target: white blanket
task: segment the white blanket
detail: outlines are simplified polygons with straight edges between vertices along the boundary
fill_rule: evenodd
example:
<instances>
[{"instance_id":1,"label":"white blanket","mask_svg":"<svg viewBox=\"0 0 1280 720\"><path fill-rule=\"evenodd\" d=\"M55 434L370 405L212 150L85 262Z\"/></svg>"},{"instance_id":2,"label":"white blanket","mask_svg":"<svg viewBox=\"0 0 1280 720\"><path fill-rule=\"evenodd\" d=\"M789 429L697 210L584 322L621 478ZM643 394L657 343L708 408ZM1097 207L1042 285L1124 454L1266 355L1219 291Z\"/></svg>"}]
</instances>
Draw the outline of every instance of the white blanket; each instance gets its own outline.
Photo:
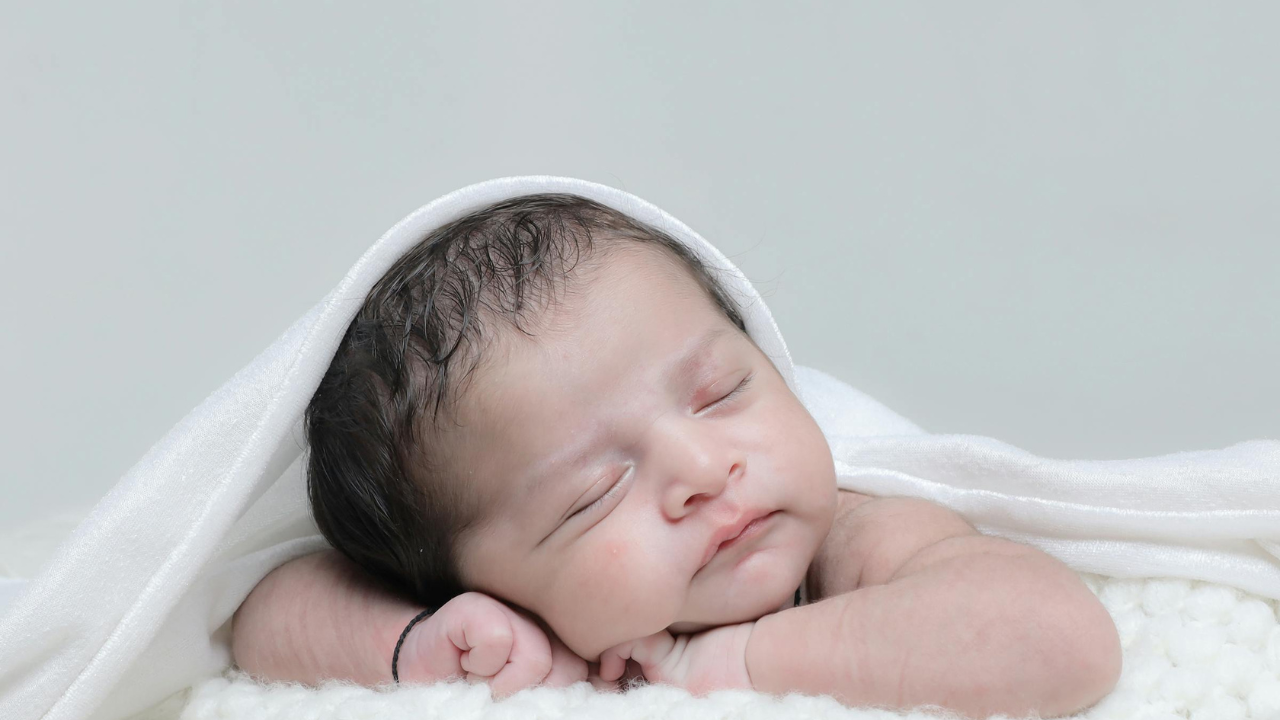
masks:
<instances>
[{"instance_id":1,"label":"white blanket","mask_svg":"<svg viewBox=\"0 0 1280 720\"><path fill-rule=\"evenodd\" d=\"M918 496L955 509L983 532L1035 545L1079 571L1118 577L1165 576L1225 584L1270 599L1280 598L1280 440L1254 440L1223 448L1126 461L1057 460L1039 457L994 439L967 435L932 435L836 378L795 366L760 295L725 257L688 227L651 204L622 191L574 179L539 176L499 179L463 188L426 205L394 226L361 257L338 286L254 360L179 422L117 483L0 618L0 718L123 719L228 668L230 616L255 584L276 565L326 546L308 515L303 472L302 412L367 291L401 254L436 227L501 199L534 192L569 192L592 198L669 232L716 267L727 270L751 335L812 412L832 446L840 486L875 495Z\"/></svg>"},{"instance_id":2,"label":"white blanket","mask_svg":"<svg viewBox=\"0 0 1280 720\"><path fill-rule=\"evenodd\" d=\"M1174 579L1118 579L1083 573L1082 580L1094 591L1116 621L1124 653L1124 672L1114 691L1072 720L1168 720L1187 717L1197 720L1277 720L1280 716L1280 628L1276 621L1276 601L1262 599L1221 585ZM375 690L334 681L317 690L294 684L263 685L234 669L194 687L181 710L181 720L270 720L299 717L384 720L421 720L426 717L453 720L499 720L525 718L578 720L629 717L660 718L808 718L814 720L927 720L954 715L936 707L897 712L868 708L846 708L831 698L792 694L780 698L749 691L720 691L698 699L672 686L652 685L629 689L624 695L598 693L585 681L564 689L532 688L495 702L485 686L458 682ZM159 716L137 720L162 720Z\"/></svg>"}]
</instances>

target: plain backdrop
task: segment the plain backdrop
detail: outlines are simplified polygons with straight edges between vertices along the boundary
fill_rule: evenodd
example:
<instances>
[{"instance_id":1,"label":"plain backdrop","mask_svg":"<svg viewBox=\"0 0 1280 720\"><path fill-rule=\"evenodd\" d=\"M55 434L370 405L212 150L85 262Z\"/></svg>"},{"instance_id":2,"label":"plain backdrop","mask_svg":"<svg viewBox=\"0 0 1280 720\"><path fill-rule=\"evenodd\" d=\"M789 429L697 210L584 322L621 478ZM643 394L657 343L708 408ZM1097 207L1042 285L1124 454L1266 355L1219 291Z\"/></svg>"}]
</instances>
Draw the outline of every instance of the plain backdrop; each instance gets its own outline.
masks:
<instances>
[{"instance_id":1,"label":"plain backdrop","mask_svg":"<svg viewBox=\"0 0 1280 720\"><path fill-rule=\"evenodd\" d=\"M0 528L97 501L164 433L324 296L374 240L403 216L444 193L478 181L523 173L574 176L623 188L669 211L723 249L762 290L799 363L829 371L933 432L989 435L1048 458L1138 458L1280 436L1280 43L1280 6L1272 3L689 3L269 3L6 4L0 24L0 292L4 412L0 417Z\"/></svg>"}]
</instances>

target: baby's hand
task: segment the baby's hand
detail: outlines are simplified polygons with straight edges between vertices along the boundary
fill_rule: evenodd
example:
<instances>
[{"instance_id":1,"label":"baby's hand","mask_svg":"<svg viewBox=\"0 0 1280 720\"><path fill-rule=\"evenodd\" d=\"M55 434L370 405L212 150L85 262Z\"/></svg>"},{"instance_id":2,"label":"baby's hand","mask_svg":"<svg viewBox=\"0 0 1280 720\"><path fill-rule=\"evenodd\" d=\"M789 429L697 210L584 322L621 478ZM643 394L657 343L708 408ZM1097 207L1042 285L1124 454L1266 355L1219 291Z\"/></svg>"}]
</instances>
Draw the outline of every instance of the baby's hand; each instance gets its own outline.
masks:
<instances>
[{"instance_id":1,"label":"baby's hand","mask_svg":"<svg viewBox=\"0 0 1280 720\"><path fill-rule=\"evenodd\" d=\"M699 633L674 636L665 630L643 638L618 645L603 652L600 657L600 677L614 683L624 674L628 658L639 664L646 679L652 682L671 684L684 688L696 696L720 689L753 689L746 667L746 647L755 622L716 627Z\"/></svg>"},{"instance_id":2,"label":"baby's hand","mask_svg":"<svg viewBox=\"0 0 1280 720\"><path fill-rule=\"evenodd\" d=\"M504 697L525 688L543 684L554 687L563 687L589 678L588 663L568 649L555 635L544 632L531 617L481 593L469 592L453 598L432 615L414 626L401 648L397 668L401 682L430 682L465 676L468 682L489 682L494 698ZM595 676L589 679L599 690L616 687L616 683L606 682Z\"/></svg>"}]
</instances>

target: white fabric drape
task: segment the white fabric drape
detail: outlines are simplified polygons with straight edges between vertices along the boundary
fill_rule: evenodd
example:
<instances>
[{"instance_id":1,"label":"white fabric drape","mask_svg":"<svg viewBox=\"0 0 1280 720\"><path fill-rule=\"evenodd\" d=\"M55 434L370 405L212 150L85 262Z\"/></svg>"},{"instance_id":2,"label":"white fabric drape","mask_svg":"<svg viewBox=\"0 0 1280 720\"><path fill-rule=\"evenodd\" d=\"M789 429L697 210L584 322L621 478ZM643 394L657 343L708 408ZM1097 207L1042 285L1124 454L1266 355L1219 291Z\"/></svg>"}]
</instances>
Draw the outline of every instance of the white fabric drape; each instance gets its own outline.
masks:
<instances>
[{"instance_id":1,"label":"white fabric drape","mask_svg":"<svg viewBox=\"0 0 1280 720\"><path fill-rule=\"evenodd\" d=\"M64 720L125 718L228 666L230 616L257 582L278 564L326 547L309 515L305 492L302 413L365 294L397 258L434 228L499 200L535 192L569 192L591 198L672 233L725 274L753 337L815 416L831 444L841 486L871 494L925 497L960 512L983 532L1033 544L1081 571L1117 576L1171 576L1225 583L1264 596L1280 599L1280 440L1254 440L1224 448L1121 461L1056 460L1038 457L989 437L929 434L858 390L817 370L794 366L771 314L753 287L720 252L679 221L651 204L618 189L569 178L534 176L489 180L443 196L404 218L370 248L332 291L254 360L180 421L127 472L0 616L0 718Z\"/></svg>"}]
</instances>

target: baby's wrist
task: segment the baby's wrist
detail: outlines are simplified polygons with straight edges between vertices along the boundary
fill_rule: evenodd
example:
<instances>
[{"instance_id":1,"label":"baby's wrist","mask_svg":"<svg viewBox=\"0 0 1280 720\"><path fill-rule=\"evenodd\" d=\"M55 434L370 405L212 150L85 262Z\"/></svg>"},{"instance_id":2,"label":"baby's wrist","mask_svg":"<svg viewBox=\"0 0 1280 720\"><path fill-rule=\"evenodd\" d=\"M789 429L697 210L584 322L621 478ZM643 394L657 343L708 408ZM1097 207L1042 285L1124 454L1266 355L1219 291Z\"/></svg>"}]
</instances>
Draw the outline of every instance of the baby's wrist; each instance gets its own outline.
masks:
<instances>
[{"instance_id":1,"label":"baby's wrist","mask_svg":"<svg viewBox=\"0 0 1280 720\"><path fill-rule=\"evenodd\" d=\"M328 612L315 618L321 622L329 622L344 629L345 641L343 647L329 648L329 652L349 658L348 662L354 665L335 677L354 681L367 686L393 682L392 671L393 653L401 634L407 626L424 608L385 589L360 568L335 551L322 559L328 581L318 584L314 594L333 593L334 600ZM424 624L421 620L412 630L411 635L416 635ZM403 664L405 651L402 647L400 660Z\"/></svg>"},{"instance_id":2,"label":"baby's wrist","mask_svg":"<svg viewBox=\"0 0 1280 720\"><path fill-rule=\"evenodd\" d=\"M369 659L370 668L376 668L377 675L385 684L397 681L405 682L407 674L412 676L413 660L421 654L416 648L431 619L431 613L417 619L427 608L406 603L402 605L398 603L393 606L386 606L373 611L369 633L371 639Z\"/></svg>"}]
</instances>

